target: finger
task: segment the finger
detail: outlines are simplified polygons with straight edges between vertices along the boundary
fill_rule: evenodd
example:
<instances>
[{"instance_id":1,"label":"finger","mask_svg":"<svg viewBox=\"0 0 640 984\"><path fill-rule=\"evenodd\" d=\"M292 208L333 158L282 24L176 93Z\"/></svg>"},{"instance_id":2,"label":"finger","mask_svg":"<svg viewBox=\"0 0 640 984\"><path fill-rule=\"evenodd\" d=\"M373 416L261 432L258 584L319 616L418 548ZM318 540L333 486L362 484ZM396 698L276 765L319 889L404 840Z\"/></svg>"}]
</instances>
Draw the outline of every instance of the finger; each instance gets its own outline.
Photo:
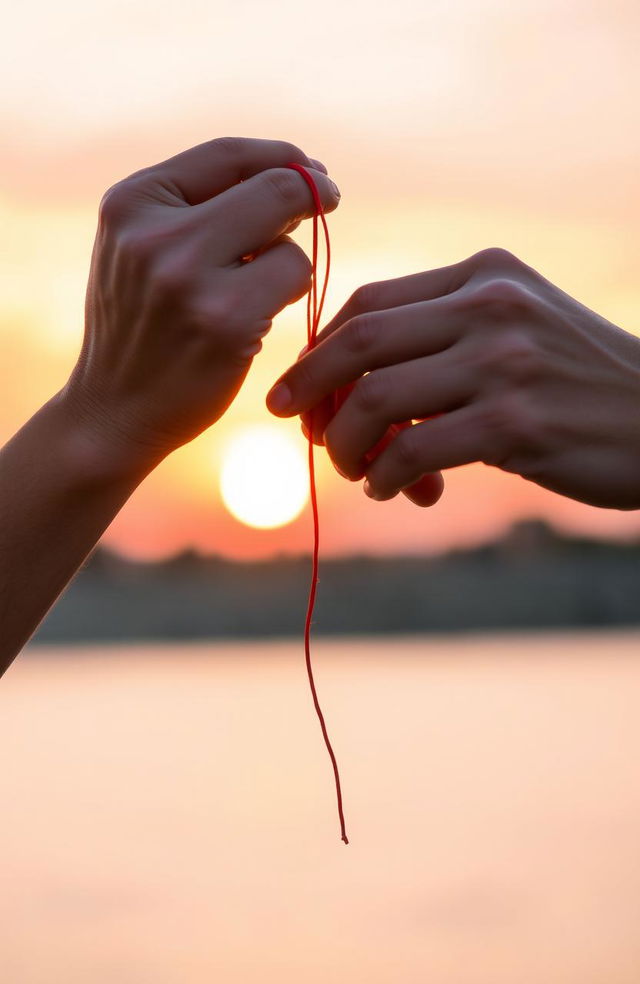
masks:
<instances>
[{"instance_id":1,"label":"finger","mask_svg":"<svg viewBox=\"0 0 640 984\"><path fill-rule=\"evenodd\" d=\"M329 336L345 322L362 314L377 311L381 311L447 296L462 287L468 280L475 270L474 256L456 264L395 279L368 284L358 289L318 335L318 342Z\"/></svg>"},{"instance_id":2,"label":"finger","mask_svg":"<svg viewBox=\"0 0 640 984\"><path fill-rule=\"evenodd\" d=\"M275 243L270 243L258 250L246 255L241 258L242 263L243 263L253 260L269 249L280 240L290 237L290 234L295 231L301 224L302 220L297 221L292 223L285 229L283 233Z\"/></svg>"},{"instance_id":3,"label":"finger","mask_svg":"<svg viewBox=\"0 0 640 984\"><path fill-rule=\"evenodd\" d=\"M443 351L458 340L465 320L447 298L439 298L354 317L342 325L332 334L309 351L284 374L267 396L268 408L277 416L290 416L304 411L317 404L326 396L371 371L390 364L403 362Z\"/></svg>"},{"instance_id":4,"label":"finger","mask_svg":"<svg viewBox=\"0 0 640 984\"><path fill-rule=\"evenodd\" d=\"M389 445L402 430L412 426L412 420L407 420L403 422L390 424L382 437L365 455L365 467L373 461L377 455Z\"/></svg>"},{"instance_id":5,"label":"finger","mask_svg":"<svg viewBox=\"0 0 640 984\"><path fill-rule=\"evenodd\" d=\"M315 421L315 410L313 414L301 416L301 429L304 436L308 441L311 434L311 416L313 416ZM318 436L318 432L314 426L313 443L317 446L324 446L324 442L321 436Z\"/></svg>"},{"instance_id":6,"label":"finger","mask_svg":"<svg viewBox=\"0 0 640 984\"><path fill-rule=\"evenodd\" d=\"M311 279L311 264L303 250L288 237L283 236L274 245L263 251L254 259L232 273L232 277L241 295L247 298L248 304L258 318L271 319L285 307L299 299L308 292Z\"/></svg>"},{"instance_id":7,"label":"finger","mask_svg":"<svg viewBox=\"0 0 640 984\"><path fill-rule=\"evenodd\" d=\"M442 475L438 472L424 475L416 483L403 490L403 494L415 504L422 507L433 506L440 498L444 489L444 481ZM411 421L407 421L401 424L392 424L388 429L382 439L365 457L368 465L392 442L402 430L413 426Z\"/></svg>"},{"instance_id":8,"label":"finger","mask_svg":"<svg viewBox=\"0 0 640 984\"><path fill-rule=\"evenodd\" d=\"M416 505L423 507L433 506L441 497L444 490L444 481L442 476L439 472L434 474L426 474L413 485L403 490L403 494ZM409 422L401 425L392 425L383 439L378 446L380 450L388 445L402 429L413 425ZM309 423L309 415L302 415L301 427L304 437L308 440L310 436ZM324 444L322 438L314 438L314 443L320 445ZM367 457L370 461L374 460L376 448ZM318 411L317 407L313 412L314 418ZM327 401L320 405L326 405Z\"/></svg>"},{"instance_id":9,"label":"finger","mask_svg":"<svg viewBox=\"0 0 640 984\"><path fill-rule=\"evenodd\" d=\"M314 444L324 445L324 431L337 412L346 400L353 388L353 383L332 393L319 402L315 407L300 415L308 430L312 427Z\"/></svg>"},{"instance_id":10,"label":"finger","mask_svg":"<svg viewBox=\"0 0 640 984\"><path fill-rule=\"evenodd\" d=\"M289 225L285 230L285 235L289 235L293 232L297 230L301 224L301 220L296 220Z\"/></svg>"},{"instance_id":11,"label":"finger","mask_svg":"<svg viewBox=\"0 0 640 984\"><path fill-rule=\"evenodd\" d=\"M329 397L311 410L301 416L302 421L307 431L307 434L312 433L314 445L324 446L324 432L336 412L333 400Z\"/></svg>"},{"instance_id":12,"label":"finger","mask_svg":"<svg viewBox=\"0 0 640 984\"><path fill-rule=\"evenodd\" d=\"M332 459L342 474L354 480L364 475L367 464L366 457L369 452L379 453L376 446L385 436L390 426L401 422L424 418L456 409L469 401L474 394L476 384L469 369L446 352L430 357L374 371L361 378L344 404L324 431L324 442Z\"/></svg>"},{"instance_id":13,"label":"finger","mask_svg":"<svg viewBox=\"0 0 640 984\"><path fill-rule=\"evenodd\" d=\"M365 490L370 497L380 501L392 498L401 490L407 489L419 481L424 474L483 460L491 456L491 441L488 429L483 426L481 417L475 406L469 406L431 420L416 424L400 433L382 453L367 468Z\"/></svg>"},{"instance_id":14,"label":"finger","mask_svg":"<svg viewBox=\"0 0 640 984\"><path fill-rule=\"evenodd\" d=\"M208 141L180 153L165 161L137 173L133 177L162 184L175 195L176 201L194 205L204 202L264 170L282 167L291 161L310 167L314 166L312 160L298 147L288 142L261 139L225 137Z\"/></svg>"},{"instance_id":15,"label":"finger","mask_svg":"<svg viewBox=\"0 0 640 984\"><path fill-rule=\"evenodd\" d=\"M426 474L414 484L402 490L403 494L414 504L423 508L432 506L440 500L444 490L444 480L442 474L438 472L433 474Z\"/></svg>"},{"instance_id":16,"label":"finger","mask_svg":"<svg viewBox=\"0 0 640 984\"><path fill-rule=\"evenodd\" d=\"M212 201L199 206L206 222L211 222L216 238L216 258L223 263L231 263L257 251L280 237L293 222L315 215L315 206L312 194L305 180L292 169L278 167L263 171L222 193ZM340 194L334 183L322 171L308 170L315 182L325 211L333 211L338 205Z\"/></svg>"},{"instance_id":17,"label":"finger","mask_svg":"<svg viewBox=\"0 0 640 984\"><path fill-rule=\"evenodd\" d=\"M310 158L309 159L312 168L322 171L324 174L328 174L327 167L320 161L316 159Z\"/></svg>"},{"instance_id":18,"label":"finger","mask_svg":"<svg viewBox=\"0 0 640 984\"><path fill-rule=\"evenodd\" d=\"M364 313L386 310L403 305L450 295L463 287L477 274L503 273L520 275L524 269L534 272L506 250L497 247L482 250L455 264L386 281L371 283L358 288L341 309L317 336L318 342L331 334L346 321Z\"/></svg>"}]
</instances>

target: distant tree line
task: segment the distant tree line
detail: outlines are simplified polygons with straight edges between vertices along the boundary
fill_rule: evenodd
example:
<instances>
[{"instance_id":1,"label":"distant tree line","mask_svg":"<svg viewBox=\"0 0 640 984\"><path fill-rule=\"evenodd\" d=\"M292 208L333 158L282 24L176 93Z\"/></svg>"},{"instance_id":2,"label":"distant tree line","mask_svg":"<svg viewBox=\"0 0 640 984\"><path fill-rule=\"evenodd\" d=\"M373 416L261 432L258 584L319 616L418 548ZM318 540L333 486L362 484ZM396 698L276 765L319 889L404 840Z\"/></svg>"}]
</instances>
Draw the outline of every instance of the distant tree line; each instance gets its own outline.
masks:
<instances>
[{"instance_id":1,"label":"distant tree line","mask_svg":"<svg viewBox=\"0 0 640 984\"><path fill-rule=\"evenodd\" d=\"M408 633L640 625L640 542L617 543L565 536L538 520L516 524L501 540L473 549L457 550L433 557L415 556L381 557L360 556L322 561L314 632L331 634ZM282 557L247 564L188 551L158 564L133 562L100 547L84 566L41 627L35 640L42 643L296 636L302 632L310 571L309 557Z\"/></svg>"}]
</instances>

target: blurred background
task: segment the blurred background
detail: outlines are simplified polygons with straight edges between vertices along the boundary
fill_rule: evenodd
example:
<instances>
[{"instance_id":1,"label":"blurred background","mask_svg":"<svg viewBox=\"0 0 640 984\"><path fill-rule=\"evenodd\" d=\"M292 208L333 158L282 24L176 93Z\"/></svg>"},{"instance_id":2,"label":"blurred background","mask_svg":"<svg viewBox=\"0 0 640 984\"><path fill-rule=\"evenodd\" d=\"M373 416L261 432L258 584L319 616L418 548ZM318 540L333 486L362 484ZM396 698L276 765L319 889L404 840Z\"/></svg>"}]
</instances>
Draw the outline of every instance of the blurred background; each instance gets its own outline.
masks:
<instances>
[{"instance_id":1,"label":"blurred background","mask_svg":"<svg viewBox=\"0 0 640 984\"><path fill-rule=\"evenodd\" d=\"M166 461L134 495L29 648L4 678L0 736L3 748L0 935L5 973L14 984L222 981L481 984L635 984L640 975L637 923L640 889L638 742L640 514L595 510L482 466L455 469L436 508L421 512L404 500L374 504L318 455L324 553L315 647L318 686L342 768L350 846L339 842L331 777L307 690L301 647L311 534L304 471L305 444L296 423L269 418L263 397L305 341L304 306L281 314L235 405L219 424ZM327 311L331 315L359 284L452 263L486 246L504 246L612 322L639 335L640 10L625 1L400 0L382 10L362 0L305 10L291 2L144 4L141 0L31 1L5 12L0 82L0 385L0 440L4 440L65 382L80 347L85 285L100 196L117 179L204 140L228 134L288 139L325 163L343 195L330 221L334 261ZM261 469L259 497L245 465L263 448L279 466Z\"/></svg>"}]
</instances>

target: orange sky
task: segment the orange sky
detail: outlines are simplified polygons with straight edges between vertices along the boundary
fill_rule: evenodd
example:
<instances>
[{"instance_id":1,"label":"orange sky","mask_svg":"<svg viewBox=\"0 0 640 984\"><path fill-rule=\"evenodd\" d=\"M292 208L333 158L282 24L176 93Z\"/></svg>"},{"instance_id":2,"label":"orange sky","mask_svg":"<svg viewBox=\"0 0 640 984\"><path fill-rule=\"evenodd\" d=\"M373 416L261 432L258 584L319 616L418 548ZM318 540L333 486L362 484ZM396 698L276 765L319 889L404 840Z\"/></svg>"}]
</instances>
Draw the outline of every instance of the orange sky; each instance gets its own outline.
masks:
<instances>
[{"instance_id":1,"label":"orange sky","mask_svg":"<svg viewBox=\"0 0 640 984\"><path fill-rule=\"evenodd\" d=\"M38 0L5 13L3 61L0 65L1 188L0 325L1 438L8 435L64 382L76 356L82 329L82 304L98 199L117 178L194 143L225 133L291 138L327 164L342 190L342 205L330 221L335 262L327 309L334 310L358 284L448 263L488 245L505 245L611 321L640 334L639 232L640 90L640 9L635 2L464 0L399 0L381 13L371 3L329 1L308 16L291 0L270 4L248 0L222 5L188 0L179 8L130 0L63 1L52 6ZM304 313L300 305L279 318L243 392L224 421L167 461L138 491L106 536L111 544L136 555L155 555L190 545L238 556L260 556L309 546L308 514L280 531L252 531L228 516L221 503L216 481L221 447L235 428L267 419L263 398L270 384L303 345ZM448 492L436 508L425 513L403 501L373 504L321 462L320 472L325 552L428 550L485 539L519 516L544 515L569 528L617 534L640 531L640 516L590 509L479 466L448 474ZM301 441L295 423L281 422Z\"/></svg>"}]
</instances>

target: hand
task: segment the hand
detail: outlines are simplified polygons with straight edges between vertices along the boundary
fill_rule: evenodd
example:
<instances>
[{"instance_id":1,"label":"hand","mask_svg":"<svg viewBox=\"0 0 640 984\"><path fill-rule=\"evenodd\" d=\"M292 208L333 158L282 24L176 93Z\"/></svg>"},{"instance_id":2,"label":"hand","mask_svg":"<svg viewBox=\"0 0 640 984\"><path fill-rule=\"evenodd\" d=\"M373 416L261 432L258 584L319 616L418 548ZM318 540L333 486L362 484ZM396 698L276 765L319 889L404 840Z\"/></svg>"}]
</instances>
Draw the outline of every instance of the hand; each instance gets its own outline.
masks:
<instances>
[{"instance_id":1,"label":"hand","mask_svg":"<svg viewBox=\"0 0 640 984\"><path fill-rule=\"evenodd\" d=\"M311 266L303 251L285 235L315 211L305 180L283 165L296 161L311 169L326 210L335 209L340 196L322 166L289 143L229 138L204 143L165 162L136 173L112 187L102 200L87 292L85 340L79 360L63 395L75 418L88 426L101 451L122 461L124 467L153 464L215 422L231 404L276 313L308 291Z\"/></svg>"},{"instance_id":2,"label":"hand","mask_svg":"<svg viewBox=\"0 0 640 984\"><path fill-rule=\"evenodd\" d=\"M421 476L477 461L512 472L565 496L598 506L622 509L640 508L640 340L591 312L506 251L490 248L455 266L365 287L356 292L319 337L319 344L287 371L268 396L268 407L282 417L314 410L314 439L323 441L338 471L354 481L366 475L365 489L373 499L387 500L403 490L421 504L430 504L429 497L411 494ZM327 397L351 387L333 418L327 410ZM417 420L392 436L390 425ZM371 461L370 452L382 438L387 444Z\"/></svg>"}]
</instances>

